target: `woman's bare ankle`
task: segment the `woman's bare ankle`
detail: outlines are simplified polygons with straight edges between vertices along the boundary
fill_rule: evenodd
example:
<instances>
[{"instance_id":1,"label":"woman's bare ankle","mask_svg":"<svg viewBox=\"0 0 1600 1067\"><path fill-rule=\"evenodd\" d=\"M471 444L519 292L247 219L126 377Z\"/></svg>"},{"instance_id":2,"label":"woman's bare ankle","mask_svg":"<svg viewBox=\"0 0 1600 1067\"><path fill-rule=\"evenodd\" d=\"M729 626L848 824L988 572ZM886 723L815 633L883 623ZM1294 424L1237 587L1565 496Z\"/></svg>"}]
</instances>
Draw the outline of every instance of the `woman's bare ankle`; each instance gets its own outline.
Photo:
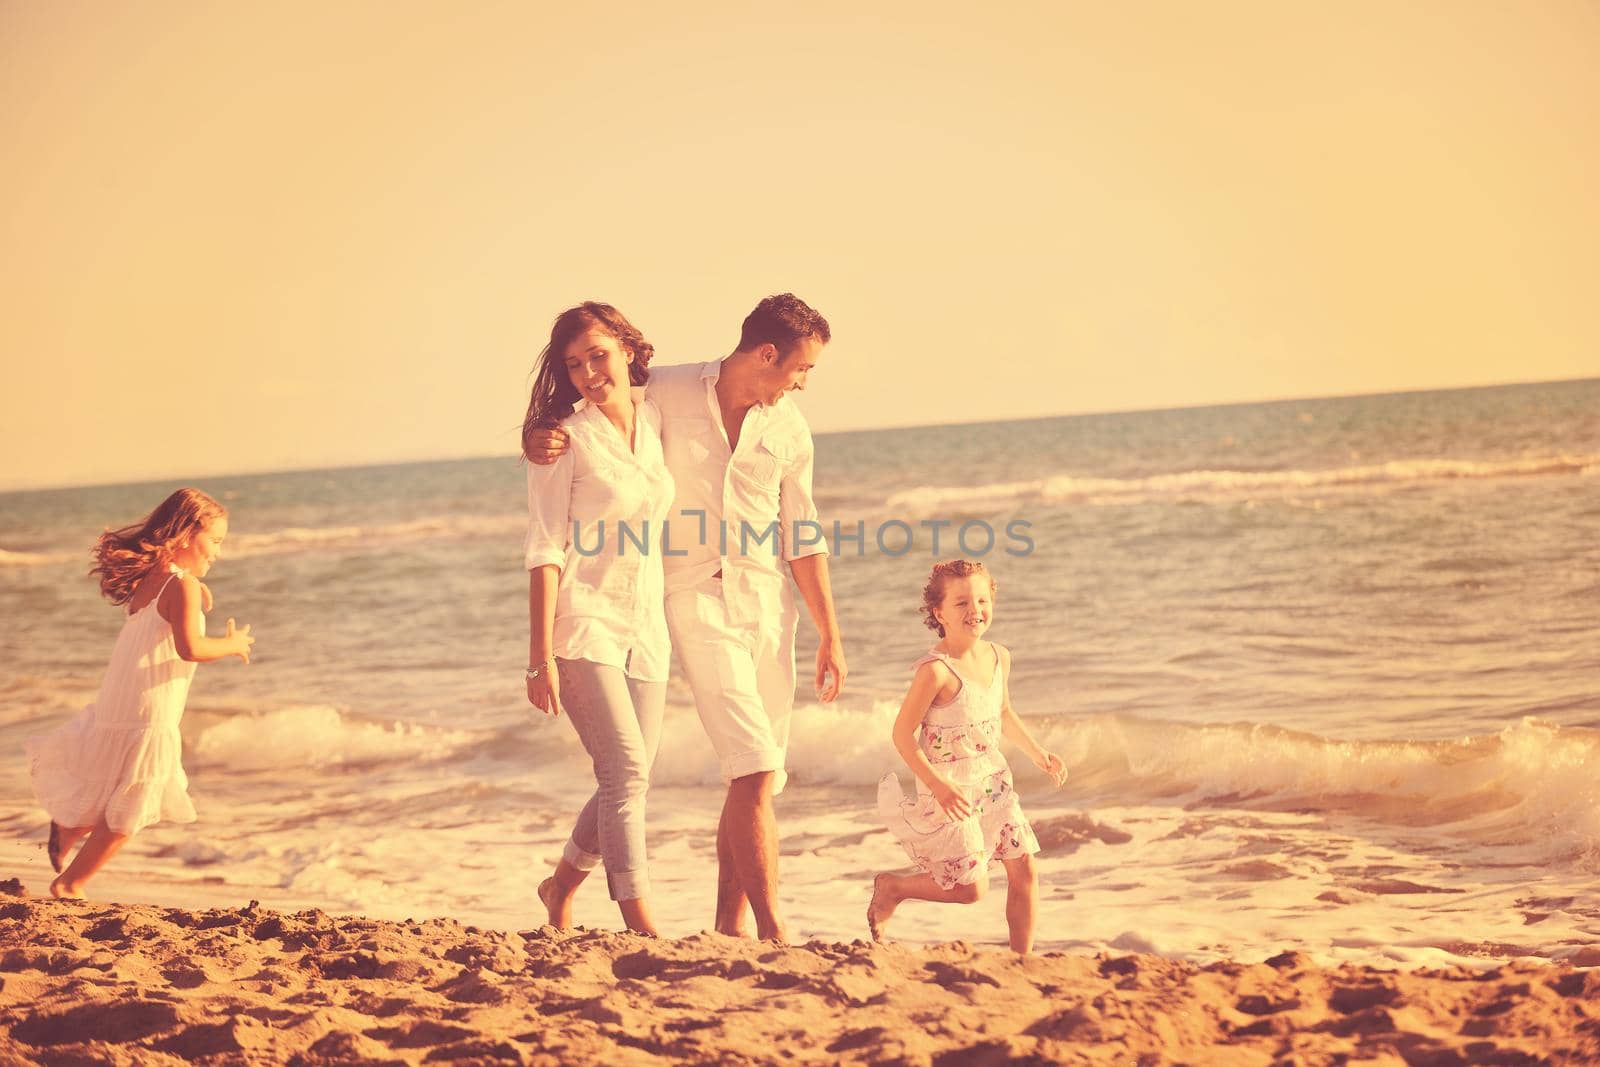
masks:
<instances>
[{"instance_id":1,"label":"woman's bare ankle","mask_svg":"<svg viewBox=\"0 0 1600 1067\"><path fill-rule=\"evenodd\" d=\"M572 902L576 886L563 892L559 875L553 875L540 883L537 890L537 895L546 908L548 924L559 929L570 929Z\"/></svg>"},{"instance_id":2,"label":"woman's bare ankle","mask_svg":"<svg viewBox=\"0 0 1600 1067\"><path fill-rule=\"evenodd\" d=\"M647 904L643 897L618 901L618 906L626 928L632 932L651 937L659 937L658 932Z\"/></svg>"}]
</instances>

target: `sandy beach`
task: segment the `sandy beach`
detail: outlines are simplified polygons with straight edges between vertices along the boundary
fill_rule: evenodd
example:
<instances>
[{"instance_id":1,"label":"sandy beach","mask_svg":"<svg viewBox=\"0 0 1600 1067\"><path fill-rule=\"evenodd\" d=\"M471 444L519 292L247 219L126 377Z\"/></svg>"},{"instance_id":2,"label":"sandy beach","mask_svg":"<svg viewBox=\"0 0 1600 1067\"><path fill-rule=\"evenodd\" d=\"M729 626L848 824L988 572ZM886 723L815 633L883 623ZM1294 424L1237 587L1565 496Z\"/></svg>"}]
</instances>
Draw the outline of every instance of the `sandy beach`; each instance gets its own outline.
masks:
<instances>
[{"instance_id":1,"label":"sandy beach","mask_svg":"<svg viewBox=\"0 0 1600 1067\"><path fill-rule=\"evenodd\" d=\"M288 915L253 906L203 911L34 898L14 880L0 885L0 1059L9 1064L468 1064L797 1063L1284 1063L1503 1064L1593 1062L1600 1054L1600 972L1538 963L1400 972L1355 965L1321 968L1295 952L1252 963L1191 964L1149 955L1016 957L1000 949L953 942L917 950L858 941L779 946L706 933L660 941L597 930L500 932L445 921L389 922L306 911Z\"/></svg>"}]
</instances>

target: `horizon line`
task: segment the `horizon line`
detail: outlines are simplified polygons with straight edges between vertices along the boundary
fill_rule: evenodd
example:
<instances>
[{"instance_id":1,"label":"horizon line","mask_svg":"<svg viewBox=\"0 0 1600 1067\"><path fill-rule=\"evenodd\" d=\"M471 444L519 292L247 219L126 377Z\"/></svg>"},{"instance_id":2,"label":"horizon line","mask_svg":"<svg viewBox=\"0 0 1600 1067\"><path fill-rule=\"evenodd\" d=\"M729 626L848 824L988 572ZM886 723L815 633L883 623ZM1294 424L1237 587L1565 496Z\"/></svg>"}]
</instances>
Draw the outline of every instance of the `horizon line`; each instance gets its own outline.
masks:
<instances>
[{"instance_id":1,"label":"horizon line","mask_svg":"<svg viewBox=\"0 0 1600 1067\"><path fill-rule=\"evenodd\" d=\"M909 422L813 431L814 438L863 433L1036 422L1063 419L1217 409L1223 408L1434 393L1463 392L1536 385L1554 385L1600 382L1600 375L1587 377L1502 381L1460 386L1434 386L1381 391L1285 396L1184 405L1168 405L1152 407L1095 409L1008 418L984 418L939 422ZM472 453L421 458L397 458L370 462L315 464L299 467L272 467L223 470L187 476L191 483L206 478L300 474L512 458L511 453ZM91 481L44 484L0 484L0 496L17 493L62 491L136 486L174 480L174 475L156 475L113 481Z\"/></svg>"}]
</instances>

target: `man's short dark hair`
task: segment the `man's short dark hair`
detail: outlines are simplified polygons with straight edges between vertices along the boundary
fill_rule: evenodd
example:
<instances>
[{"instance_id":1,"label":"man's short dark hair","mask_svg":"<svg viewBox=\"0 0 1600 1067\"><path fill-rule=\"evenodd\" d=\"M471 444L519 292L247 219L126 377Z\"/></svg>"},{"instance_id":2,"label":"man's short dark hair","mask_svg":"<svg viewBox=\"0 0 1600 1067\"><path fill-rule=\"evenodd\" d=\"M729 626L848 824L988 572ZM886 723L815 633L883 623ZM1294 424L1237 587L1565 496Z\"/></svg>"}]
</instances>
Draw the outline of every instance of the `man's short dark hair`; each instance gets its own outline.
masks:
<instances>
[{"instance_id":1,"label":"man's short dark hair","mask_svg":"<svg viewBox=\"0 0 1600 1067\"><path fill-rule=\"evenodd\" d=\"M782 356L786 356L803 339L814 336L827 344L831 339L830 327L824 317L792 293L783 293L764 298L743 322L739 346L740 350L749 350L765 343L772 343Z\"/></svg>"}]
</instances>

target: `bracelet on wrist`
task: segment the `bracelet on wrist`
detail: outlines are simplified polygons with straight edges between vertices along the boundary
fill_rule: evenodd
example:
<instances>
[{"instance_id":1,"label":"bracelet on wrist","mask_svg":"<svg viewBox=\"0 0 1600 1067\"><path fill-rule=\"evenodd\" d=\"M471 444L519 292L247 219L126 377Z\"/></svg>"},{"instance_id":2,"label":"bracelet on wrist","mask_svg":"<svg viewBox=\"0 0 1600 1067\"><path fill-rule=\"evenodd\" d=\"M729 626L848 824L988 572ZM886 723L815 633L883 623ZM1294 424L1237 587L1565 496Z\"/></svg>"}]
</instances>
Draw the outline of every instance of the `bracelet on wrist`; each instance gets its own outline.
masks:
<instances>
[{"instance_id":1,"label":"bracelet on wrist","mask_svg":"<svg viewBox=\"0 0 1600 1067\"><path fill-rule=\"evenodd\" d=\"M547 660L536 665L531 665L526 668L525 673L526 678L531 681L545 675L553 665L553 660Z\"/></svg>"}]
</instances>

